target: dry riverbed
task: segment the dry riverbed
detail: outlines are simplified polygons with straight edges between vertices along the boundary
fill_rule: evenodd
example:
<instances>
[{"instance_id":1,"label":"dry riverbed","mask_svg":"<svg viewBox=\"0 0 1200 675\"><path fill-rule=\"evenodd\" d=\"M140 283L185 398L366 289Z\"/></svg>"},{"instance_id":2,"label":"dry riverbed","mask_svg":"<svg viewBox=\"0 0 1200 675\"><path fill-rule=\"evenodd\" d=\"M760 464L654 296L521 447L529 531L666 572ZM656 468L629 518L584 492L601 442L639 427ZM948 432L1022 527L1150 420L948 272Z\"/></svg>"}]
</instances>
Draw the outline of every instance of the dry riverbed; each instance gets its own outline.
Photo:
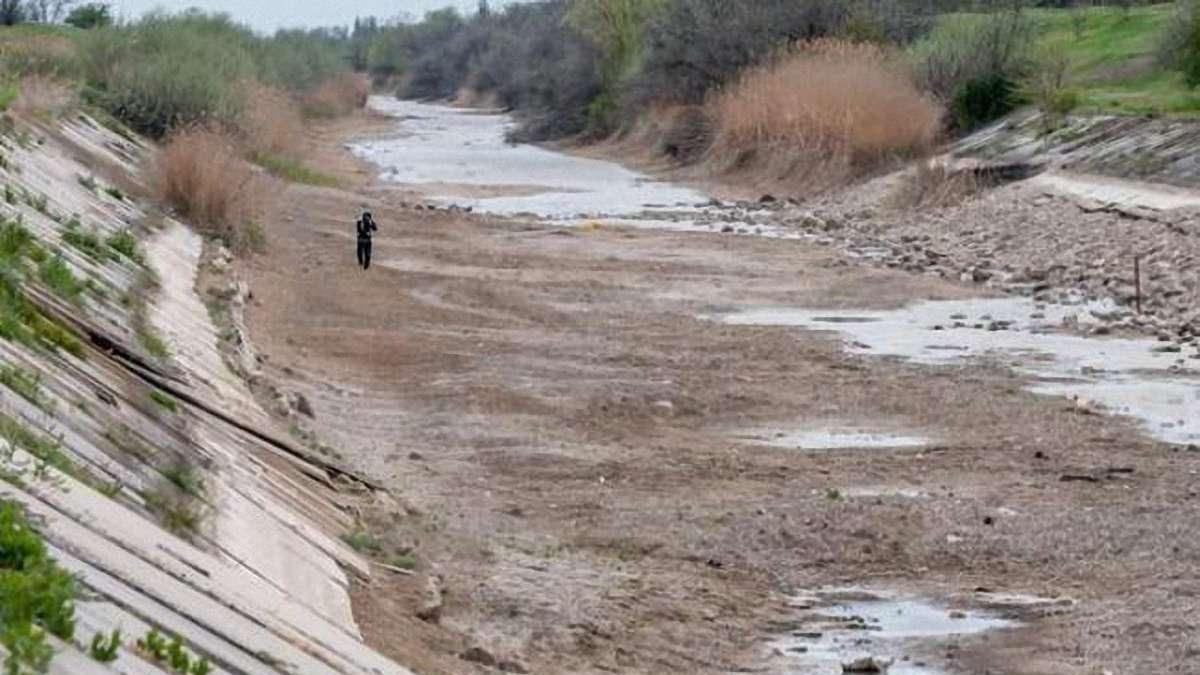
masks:
<instances>
[{"instance_id":1,"label":"dry riverbed","mask_svg":"<svg viewBox=\"0 0 1200 675\"><path fill-rule=\"evenodd\" d=\"M388 551L413 558L415 575L384 570L355 593L356 616L370 644L419 672L834 672L858 655L896 660L892 672L1115 673L1190 672L1199 667L1195 567L1200 551L1200 454L1145 435L1141 422L1029 390L1037 377L986 357L935 363L867 353L837 320L823 328L725 320L747 310L792 306L840 317L904 307L917 300L969 300L982 294L976 285L860 264L811 240L675 231L612 219L516 216L529 202L561 208L570 193L600 203L585 183L617 180L595 164L570 176L562 192L474 190L476 213L426 208L400 178L375 182L343 145L356 131L346 126L316 140L325 166L339 167L350 190L288 186L267 229L270 251L241 268L252 292L245 318L269 377L287 394L302 395L313 415L295 417L357 469L388 487L393 496L362 512L363 523ZM352 221L365 205L382 225L370 273L354 266ZM423 178L462 186L463 180L431 171ZM645 181L621 190L639 197L654 185ZM377 144L389 138L376 119L370 131ZM549 172L528 174L529 185L545 185ZM478 213L497 199L504 216ZM640 219L640 208L621 207L622 218ZM495 183L520 186L520 175Z\"/></svg>"}]
</instances>

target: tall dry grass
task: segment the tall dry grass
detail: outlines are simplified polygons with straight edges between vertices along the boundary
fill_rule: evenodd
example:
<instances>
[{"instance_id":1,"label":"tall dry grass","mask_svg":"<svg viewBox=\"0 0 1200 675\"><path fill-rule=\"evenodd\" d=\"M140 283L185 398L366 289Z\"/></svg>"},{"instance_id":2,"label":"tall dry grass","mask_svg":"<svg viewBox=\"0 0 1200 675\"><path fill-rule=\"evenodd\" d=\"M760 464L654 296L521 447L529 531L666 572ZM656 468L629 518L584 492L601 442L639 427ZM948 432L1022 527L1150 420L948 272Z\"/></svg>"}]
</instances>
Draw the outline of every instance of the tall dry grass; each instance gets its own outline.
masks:
<instances>
[{"instance_id":1,"label":"tall dry grass","mask_svg":"<svg viewBox=\"0 0 1200 675\"><path fill-rule=\"evenodd\" d=\"M32 75L24 78L19 82L19 92L11 107L14 112L25 115L47 115L58 117L74 109L78 101L78 92L76 87L64 81L50 76L40 75Z\"/></svg>"},{"instance_id":2,"label":"tall dry grass","mask_svg":"<svg viewBox=\"0 0 1200 675\"><path fill-rule=\"evenodd\" d=\"M222 238L232 247L242 253L259 248L261 232L258 224L261 213L260 197L268 192L267 179L244 160L235 136L218 130L195 126L175 132L159 153L156 164L156 185L161 199L173 207L196 228Z\"/></svg>"},{"instance_id":3,"label":"tall dry grass","mask_svg":"<svg viewBox=\"0 0 1200 675\"><path fill-rule=\"evenodd\" d=\"M245 104L238 125L249 151L253 154L267 153L272 155L297 157L302 149L305 128L301 113L293 99L286 91L254 82L245 84Z\"/></svg>"},{"instance_id":4,"label":"tall dry grass","mask_svg":"<svg viewBox=\"0 0 1200 675\"><path fill-rule=\"evenodd\" d=\"M347 72L342 72L324 80L302 98L302 110L307 116L321 118L333 118L347 115L366 106L371 88L369 79L366 75Z\"/></svg>"},{"instance_id":5,"label":"tall dry grass","mask_svg":"<svg viewBox=\"0 0 1200 675\"><path fill-rule=\"evenodd\" d=\"M715 125L709 156L721 169L756 168L767 170L779 178L791 178L831 184L853 178L894 159L921 155L933 147L941 130L942 108L918 89L903 57L881 46L833 40L818 40L784 50L762 65L749 70L710 100L708 106Z\"/></svg>"}]
</instances>

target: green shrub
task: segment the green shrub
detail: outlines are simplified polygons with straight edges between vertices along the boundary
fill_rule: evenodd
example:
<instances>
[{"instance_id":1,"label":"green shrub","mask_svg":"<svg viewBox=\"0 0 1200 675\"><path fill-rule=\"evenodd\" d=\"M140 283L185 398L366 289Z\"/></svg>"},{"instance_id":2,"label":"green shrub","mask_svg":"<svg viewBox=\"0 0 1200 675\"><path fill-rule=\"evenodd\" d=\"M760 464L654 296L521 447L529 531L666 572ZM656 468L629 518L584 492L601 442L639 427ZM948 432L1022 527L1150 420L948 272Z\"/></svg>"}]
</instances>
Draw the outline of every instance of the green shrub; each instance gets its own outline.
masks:
<instances>
[{"instance_id":1,"label":"green shrub","mask_svg":"<svg viewBox=\"0 0 1200 675\"><path fill-rule=\"evenodd\" d=\"M110 5L102 3L88 3L74 8L63 22L68 25L85 30L110 26L113 22Z\"/></svg>"},{"instance_id":2,"label":"green shrub","mask_svg":"<svg viewBox=\"0 0 1200 675\"><path fill-rule=\"evenodd\" d=\"M56 255L44 261L38 268L38 277L46 286L62 297L73 302L77 302L84 289L84 285L76 278L70 268L61 256Z\"/></svg>"},{"instance_id":3,"label":"green shrub","mask_svg":"<svg viewBox=\"0 0 1200 675\"><path fill-rule=\"evenodd\" d=\"M63 241L95 261L102 262L110 258L110 252L103 243L97 229L84 230L77 217L73 217L68 223L61 236Z\"/></svg>"},{"instance_id":4,"label":"green shrub","mask_svg":"<svg viewBox=\"0 0 1200 675\"><path fill-rule=\"evenodd\" d=\"M357 529L354 531L342 535L342 540L353 549L360 553L372 555L378 554L383 551L383 545L374 534L364 529Z\"/></svg>"},{"instance_id":5,"label":"green shrub","mask_svg":"<svg viewBox=\"0 0 1200 675\"><path fill-rule=\"evenodd\" d=\"M1017 87L1014 80L1002 73L991 73L964 82L955 90L950 107L958 128L966 130L972 129L1006 114L1015 108L1018 100L1016 95Z\"/></svg>"},{"instance_id":6,"label":"green shrub","mask_svg":"<svg viewBox=\"0 0 1200 675\"><path fill-rule=\"evenodd\" d=\"M121 631L115 628L110 635L99 633L94 634L90 644L89 653L93 659L102 663L110 663L117 660L122 641Z\"/></svg>"},{"instance_id":7,"label":"green shrub","mask_svg":"<svg viewBox=\"0 0 1200 675\"><path fill-rule=\"evenodd\" d=\"M43 541L30 527L21 508L10 502L0 502L0 642L8 652L5 667L7 673L46 672L54 653L46 641L47 633L69 642L74 637L76 584L73 576L61 568L48 555Z\"/></svg>"},{"instance_id":8,"label":"green shrub","mask_svg":"<svg viewBox=\"0 0 1200 675\"><path fill-rule=\"evenodd\" d=\"M9 108L19 95L19 84L13 80L6 82L0 82L0 112L4 112Z\"/></svg>"},{"instance_id":9,"label":"green shrub","mask_svg":"<svg viewBox=\"0 0 1200 675\"><path fill-rule=\"evenodd\" d=\"M1176 14L1165 35L1159 52L1159 60L1163 65L1182 72L1187 86L1193 89L1200 85L1200 0L1179 0Z\"/></svg>"},{"instance_id":10,"label":"green shrub","mask_svg":"<svg viewBox=\"0 0 1200 675\"><path fill-rule=\"evenodd\" d=\"M131 230L124 229L109 236L105 242L108 248L133 262L140 264L144 262L144 255L142 251L138 240Z\"/></svg>"},{"instance_id":11,"label":"green shrub","mask_svg":"<svg viewBox=\"0 0 1200 675\"><path fill-rule=\"evenodd\" d=\"M144 637L137 640L137 647L146 657L155 662L164 664L180 675L208 675L213 670L208 660L188 652L181 637L175 636L169 642L156 628L152 628Z\"/></svg>"},{"instance_id":12,"label":"green shrub","mask_svg":"<svg viewBox=\"0 0 1200 675\"><path fill-rule=\"evenodd\" d=\"M52 403L42 390L40 375L34 374L14 365L2 365L0 369L0 383L13 391L32 404L45 411L50 411Z\"/></svg>"},{"instance_id":13,"label":"green shrub","mask_svg":"<svg viewBox=\"0 0 1200 675\"><path fill-rule=\"evenodd\" d=\"M6 267L16 265L29 250L33 242L33 235L18 221L0 221L0 260Z\"/></svg>"},{"instance_id":14,"label":"green shrub","mask_svg":"<svg viewBox=\"0 0 1200 675\"><path fill-rule=\"evenodd\" d=\"M1033 25L1025 13L1018 11L1003 11L992 14L960 14L944 18L927 38L914 46L913 52L921 85L945 104L954 114L954 121L961 130L969 129L1008 113L1019 103L1018 86L1031 68L1031 47L1034 36Z\"/></svg>"}]
</instances>

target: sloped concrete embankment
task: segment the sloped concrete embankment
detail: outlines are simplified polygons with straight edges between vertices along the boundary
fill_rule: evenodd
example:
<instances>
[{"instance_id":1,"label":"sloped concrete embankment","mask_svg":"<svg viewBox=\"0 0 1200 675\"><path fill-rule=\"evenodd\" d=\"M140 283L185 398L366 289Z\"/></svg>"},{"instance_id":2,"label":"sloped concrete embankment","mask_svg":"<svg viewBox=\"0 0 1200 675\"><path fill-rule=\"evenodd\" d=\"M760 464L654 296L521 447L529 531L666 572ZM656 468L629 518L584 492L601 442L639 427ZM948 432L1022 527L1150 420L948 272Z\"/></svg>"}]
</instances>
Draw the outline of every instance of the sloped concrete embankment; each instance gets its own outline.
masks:
<instances>
[{"instance_id":1,"label":"sloped concrete embankment","mask_svg":"<svg viewBox=\"0 0 1200 675\"><path fill-rule=\"evenodd\" d=\"M32 234L28 260L19 257L3 271L18 282L31 311L17 339L0 339L0 365L22 385L0 386L1 498L22 504L61 565L78 576L86 592L77 607L76 645L59 644L51 669L60 672L166 672L133 645L151 629L181 637L190 651L226 672L407 673L363 644L350 609L347 575L368 575L367 563L336 536L351 526L347 498L335 493L328 478L337 471L305 456L275 435L271 420L220 357L217 331L194 287L203 241L174 219L156 214L117 185L136 185L139 165L153 150L82 115L57 124L11 124L0 140L1 219ZM116 661L105 664L86 656L92 634L120 629L125 642ZM143 241L140 255L112 239L122 232L135 233Z\"/></svg>"}]
</instances>

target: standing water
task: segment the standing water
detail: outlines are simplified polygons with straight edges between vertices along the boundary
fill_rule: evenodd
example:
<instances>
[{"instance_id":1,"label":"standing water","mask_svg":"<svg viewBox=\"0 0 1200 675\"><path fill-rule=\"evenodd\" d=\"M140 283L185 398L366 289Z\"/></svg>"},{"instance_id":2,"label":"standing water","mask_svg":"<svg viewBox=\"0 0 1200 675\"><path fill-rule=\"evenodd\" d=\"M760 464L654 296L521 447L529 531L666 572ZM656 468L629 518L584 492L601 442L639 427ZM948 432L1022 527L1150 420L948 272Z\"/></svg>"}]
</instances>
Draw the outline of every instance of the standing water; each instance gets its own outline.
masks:
<instances>
[{"instance_id":1,"label":"standing water","mask_svg":"<svg viewBox=\"0 0 1200 675\"><path fill-rule=\"evenodd\" d=\"M352 148L360 156L382 167L384 180L423 188L429 196L446 198L469 187L506 187L516 194L480 197L453 197L455 203L500 215L529 214L550 219L574 219L634 216L650 209L682 208L691 209L708 199L703 193L652 179L610 162L562 154L531 145L507 143L506 136L514 122L505 115L377 97L370 102L374 109L404 121L403 136L358 144Z\"/></svg>"}]
</instances>

